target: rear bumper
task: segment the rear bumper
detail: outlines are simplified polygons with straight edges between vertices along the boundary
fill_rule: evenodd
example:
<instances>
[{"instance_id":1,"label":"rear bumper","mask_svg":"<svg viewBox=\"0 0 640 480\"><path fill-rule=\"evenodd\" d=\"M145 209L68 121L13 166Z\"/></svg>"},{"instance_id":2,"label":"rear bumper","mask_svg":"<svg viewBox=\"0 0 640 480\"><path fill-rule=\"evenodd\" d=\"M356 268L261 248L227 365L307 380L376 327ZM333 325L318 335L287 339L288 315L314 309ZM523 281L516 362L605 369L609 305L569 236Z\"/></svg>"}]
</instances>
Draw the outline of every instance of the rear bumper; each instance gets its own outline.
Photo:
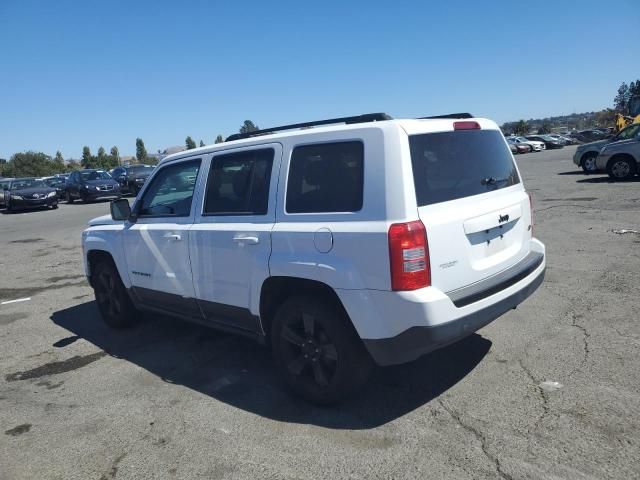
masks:
<instances>
[{"instance_id":1,"label":"rear bumper","mask_svg":"<svg viewBox=\"0 0 640 480\"><path fill-rule=\"evenodd\" d=\"M473 333L520 304L538 288L544 279L545 267L545 246L537 240L531 240L531 254L504 272L477 284L446 294L432 287L411 292L353 291L337 291L363 342L376 363L383 366L404 363L414 360L427 353L457 341Z\"/></svg>"}]
</instances>

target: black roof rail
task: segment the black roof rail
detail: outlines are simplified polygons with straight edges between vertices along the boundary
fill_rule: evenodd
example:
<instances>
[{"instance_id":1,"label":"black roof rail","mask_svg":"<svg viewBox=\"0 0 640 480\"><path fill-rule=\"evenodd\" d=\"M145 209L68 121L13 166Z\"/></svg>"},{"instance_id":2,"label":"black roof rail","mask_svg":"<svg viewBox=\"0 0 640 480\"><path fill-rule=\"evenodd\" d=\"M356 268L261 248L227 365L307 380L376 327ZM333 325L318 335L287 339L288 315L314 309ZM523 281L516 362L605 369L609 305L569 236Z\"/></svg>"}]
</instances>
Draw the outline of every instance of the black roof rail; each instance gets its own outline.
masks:
<instances>
[{"instance_id":1,"label":"black roof rail","mask_svg":"<svg viewBox=\"0 0 640 480\"><path fill-rule=\"evenodd\" d=\"M467 113L454 113L452 114L439 115L435 116L419 117L419 119L465 119L474 118L473 114Z\"/></svg>"},{"instance_id":2,"label":"black roof rail","mask_svg":"<svg viewBox=\"0 0 640 480\"><path fill-rule=\"evenodd\" d=\"M348 124L365 123L379 121L391 120L393 118L385 113L371 113L348 117L344 117L300 123L281 126L257 130L252 132L232 134L226 138L226 142L279 132L280 131L305 128L317 126L343 123Z\"/></svg>"}]
</instances>

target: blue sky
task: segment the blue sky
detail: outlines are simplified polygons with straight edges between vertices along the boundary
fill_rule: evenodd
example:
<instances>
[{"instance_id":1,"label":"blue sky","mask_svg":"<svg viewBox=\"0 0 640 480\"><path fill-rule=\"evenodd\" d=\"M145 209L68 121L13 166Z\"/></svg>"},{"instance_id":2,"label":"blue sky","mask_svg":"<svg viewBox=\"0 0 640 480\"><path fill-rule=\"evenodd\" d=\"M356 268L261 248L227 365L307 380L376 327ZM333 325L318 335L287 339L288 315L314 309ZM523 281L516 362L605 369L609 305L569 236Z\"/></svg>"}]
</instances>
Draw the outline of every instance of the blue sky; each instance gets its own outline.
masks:
<instances>
[{"instance_id":1,"label":"blue sky","mask_svg":"<svg viewBox=\"0 0 640 480\"><path fill-rule=\"evenodd\" d=\"M610 105L619 83L640 78L640 0L537 2L493 1L416 2L336 1L308 2L120 1L58 1L0 0L0 157L30 149L79 159L83 144L95 151L117 145L123 155L135 153L135 137L142 137L150 152L183 142L187 134L211 144L217 134L234 133L246 118L264 127L329 117L383 111L400 118L463 111L503 121L601 109Z\"/></svg>"}]
</instances>

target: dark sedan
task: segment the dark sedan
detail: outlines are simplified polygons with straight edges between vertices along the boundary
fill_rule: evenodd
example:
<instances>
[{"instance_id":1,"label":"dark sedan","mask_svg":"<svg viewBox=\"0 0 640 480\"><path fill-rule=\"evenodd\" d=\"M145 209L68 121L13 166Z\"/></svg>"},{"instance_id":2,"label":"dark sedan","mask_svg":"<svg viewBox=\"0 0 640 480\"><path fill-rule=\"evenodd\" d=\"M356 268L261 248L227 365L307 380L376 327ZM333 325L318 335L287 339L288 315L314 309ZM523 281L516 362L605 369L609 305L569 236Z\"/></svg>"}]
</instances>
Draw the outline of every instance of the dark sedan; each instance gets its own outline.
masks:
<instances>
[{"instance_id":1,"label":"dark sedan","mask_svg":"<svg viewBox=\"0 0 640 480\"><path fill-rule=\"evenodd\" d=\"M54 209L58 207L58 200L55 189L46 185L44 181L34 178L18 178L12 180L8 188L5 192L6 206L8 212L37 208L49 208Z\"/></svg>"},{"instance_id":2,"label":"dark sedan","mask_svg":"<svg viewBox=\"0 0 640 480\"><path fill-rule=\"evenodd\" d=\"M65 194L67 203L73 203L74 199L79 199L84 203L95 200L99 200L108 199L113 200L121 197L120 185L104 170L88 169L73 172L70 176L66 183Z\"/></svg>"},{"instance_id":3,"label":"dark sedan","mask_svg":"<svg viewBox=\"0 0 640 480\"><path fill-rule=\"evenodd\" d=\"M149 176L154 170L155 166L140 164L132 165L118 167L113 170L112 173L113 178L120 184L122 194L130 193L136 195L137 195Z\"/></svg>"},{"instance_id":4,"label":"dark sedan","mask_svg":"<svg viewBox=\"0 0 640 480\"><path fill-rule=\"evenodd\" d=\"M532 140L539 141L545 143L547 149L559 149L564 147L564 143L557 139L548 135L540 134L542 135L529 135L525 138Z\"/></svg>"},{"instance_id":5,"label":"dark sedan","mask_svg":"<svg viewBox=\"0 0 640 480\"><path fill-rule=\"evenodd\" d=\"M57 197L60 201L65 198L65 190L66 182L65 178L55 177L42 178L46 185L56 190Z\"/></svg>"}]
</instances>

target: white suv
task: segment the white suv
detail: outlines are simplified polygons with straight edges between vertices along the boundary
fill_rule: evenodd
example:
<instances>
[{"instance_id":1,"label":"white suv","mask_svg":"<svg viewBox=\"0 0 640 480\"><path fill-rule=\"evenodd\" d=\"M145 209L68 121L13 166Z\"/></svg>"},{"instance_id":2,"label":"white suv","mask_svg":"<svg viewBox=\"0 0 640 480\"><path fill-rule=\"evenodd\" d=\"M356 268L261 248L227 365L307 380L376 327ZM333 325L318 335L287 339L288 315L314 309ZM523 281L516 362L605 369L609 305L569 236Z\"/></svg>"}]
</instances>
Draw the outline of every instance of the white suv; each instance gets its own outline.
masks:
<instances>
[{"instance_id":1,"label":"white suv","mask_svg":"<svg viewBox=\"0 0 640 480\"><path fill-rule=\"evenodd\" d=\"M542 283L545 267L545 246L534 238L531 203L505 139L494 122L461 114L427 119L394 120L382 113L271 128L230 137L227 142L171 155L157 167L130 208L127 199L111 203L111 215L92 220L82 236L86 272L105 322L115 327L127 326L142 311L171 315L252 337L271 346L284 380L294 392L311 401L328 405L362 386L373 364L392 365L410 361L469 335L525 300Z\"/></svg>"}]
</instances>

